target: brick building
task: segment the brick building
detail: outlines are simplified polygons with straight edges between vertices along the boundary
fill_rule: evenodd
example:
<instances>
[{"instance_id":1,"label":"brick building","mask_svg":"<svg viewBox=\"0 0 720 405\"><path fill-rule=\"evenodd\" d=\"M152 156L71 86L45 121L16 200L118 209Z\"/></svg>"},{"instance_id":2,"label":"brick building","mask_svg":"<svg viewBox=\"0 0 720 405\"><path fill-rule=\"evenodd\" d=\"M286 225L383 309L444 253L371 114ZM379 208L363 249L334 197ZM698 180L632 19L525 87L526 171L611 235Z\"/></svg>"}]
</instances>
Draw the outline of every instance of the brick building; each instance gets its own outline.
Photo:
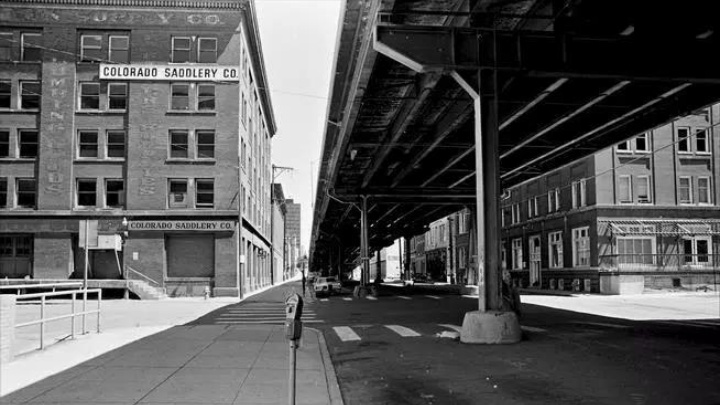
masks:
<instances>
[{"instance_id":1,"label":"brick building","mask_svg":"<svg viewBox=\"0 0 720 405\"><path fill-rule=\"evenodd\" d=\"M719 263L717 254L720 250L719 193L717 182L720 177L720 140L714 127L720 116L720 104L654 129L613 147L509 189L509 196L503 203L503 263L510 270L515 283L524 286L609 293L641 293L645 288L686 287L693 288L715 283Z\"/></svg>"},{"instance_id":2,"label":"brick building","mask_svg":"<svg viewBox=\"0 0 720 405\"><path fill-rule=\"evenodd\" d=\"M191 2L130 0L119 3L107 0L40 0L32 2L6 1L0 11L0 219L0 278L63 279L81 277L86 262L79 242L80 220L95 220L103 243L89 252L90 277L95 280L141 279L165 289L171 295L199 295L209 287L214 294L237 296L270 283L270 139L276 132L252 0ZM127 236L121 244L117 238L126 229Z\"/></svg>"},{"instance_id":3,"label":"brick building","mask_svg":"<svg viewBox=\"0 0 720 405\"><path fill-rule=\"evenodd\" d=\"M294 267L299 263L302 256L301 243L301 204L295 203L293 199L285 199L287 212L286 215L285 240L287 264L286 273L286 278L293 278L298 270Z\"/></svg>"}]
</instances>

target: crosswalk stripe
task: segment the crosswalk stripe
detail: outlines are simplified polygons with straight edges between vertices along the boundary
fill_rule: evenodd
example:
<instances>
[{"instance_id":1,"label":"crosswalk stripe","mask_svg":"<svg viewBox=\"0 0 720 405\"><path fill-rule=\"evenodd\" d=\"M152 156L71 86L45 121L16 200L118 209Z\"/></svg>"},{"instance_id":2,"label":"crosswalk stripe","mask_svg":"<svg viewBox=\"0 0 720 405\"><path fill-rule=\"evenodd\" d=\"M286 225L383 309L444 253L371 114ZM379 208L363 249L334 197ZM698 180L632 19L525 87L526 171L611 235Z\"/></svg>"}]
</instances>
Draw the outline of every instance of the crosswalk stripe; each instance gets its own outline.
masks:
<instances>
[{"instance_id":1,"label":"crosswalk stripe","mask_svg":"<svg viewBox=\"0 0 720 405\"><path fill-rule=\"evenodd\" d=\"M413 299L411 297L398 295L397 297L404 300L409 300Z\"/></svg>"},{"instance_id":2,"label":"crosswalk stripe","mask_svg":"<svg viewBox=\"0 0 720 405\"><path fill-rule=\"evenodd\" d=\"M377 300L377 298L373 296L366 296L365 298L369 300Z\"/></svg>"},{"instance_id":3,"label":"crosswalk stripe","mask_svg":"<svg viewBox=\"0 0 720 405\"><path fill-rule=\"evenodd\" d=\"M273 320L269 321L263 320L219 320L215 321L215 324L284 324L284 319L280 320ZM324 320L303 320L303 323L313 324L320 323L324 323Z\"/></svg>"},{"instance_id":4,"label":"crosswalk stripe","mask_svg":"<svg viewBox=\"0 0 720 405\"><path fill-rule=\"evenodd\" d=\"M409 328L398 325L383 325L387 328L393 331L403 337L416 337L421 336L420 334Z\"/></svg>"},{"instance_id":5,"label":"crosswalk stripe","mask_svg":"<svg viewBox=\"0 0 720 405\"><path fill-rule=\"evenodd\" d=\"M350 297L343 297L342 299L345 301L352 301L352 298Z\"/></svg>"},{"instance_id":6,"label":"crosswalk stripe","mask_svg":"<svg viewBox=\"0 0 720 405\"><path fill-rule=\"evenodd\" d=\"M440 300L441 298L441 297L433 295L425 295L425 297L437 300Z\"/></svg>"},{"instance_id":7,"label":"crosswalk stripe","mask_svg":"<svg viewBox=\"0 0 720 405\"><path fill-rule=\"evenodd\" d=\"M345 326L341 326L337 327L333 327L333 329L338 336L343 342L350 341L357 341L362 339L349 327Z\"/></svg>"},{"instance_id":8,"label":"crosswalk stripe","mask_svg":"<svg viewBox=\"0 0 720 405\"><path fill-rule=\"evenodd\" d=\"M462 327L460 326L449 324L437 324L440 326L449 329L453 330L459 333L462 331Z\"/></svg>"},{"instance_id":9,"label":"crosswalk stripe","mask_svg":"<svg viewBox=\"0 0 720 405\"><path fill-rule=\"evenodd\" d=\"M528 332L534 332L538 333L545 332L548 330L544 329L535 327L521 325L521 329Z\"/></svg>"}]
</instances>

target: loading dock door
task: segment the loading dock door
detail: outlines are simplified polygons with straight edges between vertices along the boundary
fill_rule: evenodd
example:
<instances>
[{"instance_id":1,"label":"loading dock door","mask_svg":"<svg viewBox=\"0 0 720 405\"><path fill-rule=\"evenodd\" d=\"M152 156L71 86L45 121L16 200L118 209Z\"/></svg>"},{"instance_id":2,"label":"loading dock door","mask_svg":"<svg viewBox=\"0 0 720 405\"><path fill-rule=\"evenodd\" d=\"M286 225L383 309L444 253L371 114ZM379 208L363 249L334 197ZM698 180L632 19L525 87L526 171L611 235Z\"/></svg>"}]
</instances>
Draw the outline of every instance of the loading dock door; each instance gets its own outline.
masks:
<instances>
[{"instance_id":1,"label":"loading dock door","mask_svg":"<svg viewBox=\"0 0 720 405\"><path fill-rule=\"evenodd\" d=\"M214 277L214 239L213 235L168 235L165 242L167 258L167 277Z\"/></svg>"}]
</instances>

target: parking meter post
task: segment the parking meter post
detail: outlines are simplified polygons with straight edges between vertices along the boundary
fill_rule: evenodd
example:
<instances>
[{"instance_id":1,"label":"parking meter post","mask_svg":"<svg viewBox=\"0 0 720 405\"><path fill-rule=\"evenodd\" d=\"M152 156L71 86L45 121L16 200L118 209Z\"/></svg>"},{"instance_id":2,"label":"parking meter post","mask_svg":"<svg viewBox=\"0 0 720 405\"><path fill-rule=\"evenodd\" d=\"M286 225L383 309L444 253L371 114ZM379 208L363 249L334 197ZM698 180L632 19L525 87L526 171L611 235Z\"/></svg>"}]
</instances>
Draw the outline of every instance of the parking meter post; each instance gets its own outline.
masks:
<instances>
[{"instance_id":1,"label":"parking meter post","mask_svg":"<svg viewBox=\"0 0 720 405\"><path fill-rule=\"evenodd\" d=\"M286 319L285 323L286 333L286 337L289 341L289 404L294 405L296 393L296 350L302 334L302 324L301 320L303 305L303 299L299 294L293 293L285 299L286 309Z\"/></svg>"}]
</instances>

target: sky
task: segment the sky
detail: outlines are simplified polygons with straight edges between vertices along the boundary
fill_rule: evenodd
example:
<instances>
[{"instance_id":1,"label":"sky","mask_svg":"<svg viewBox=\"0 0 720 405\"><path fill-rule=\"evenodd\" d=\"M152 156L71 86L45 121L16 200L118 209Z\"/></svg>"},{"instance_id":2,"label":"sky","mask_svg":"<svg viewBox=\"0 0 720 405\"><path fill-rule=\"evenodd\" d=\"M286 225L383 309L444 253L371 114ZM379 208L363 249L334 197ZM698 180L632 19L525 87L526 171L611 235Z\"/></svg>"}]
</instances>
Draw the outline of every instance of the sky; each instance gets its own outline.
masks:
<instances>
[{"instance_id":1,"label":"sky","mask_svg":"<svg viewBox=\"0 0 720 405\"><path fill-rule=\"evenodd\" d=\"M334 66L334 56L341 0L255 0L260 35L277 129L272 142L272 163L277 166L292 167L293 171L275 171L276 176L275 182L282 184L285 198L291 198L301 204L301 219L302 245L308 250L313 213L311 207L317 187L317 174L325 126L330 76Z\"/></svg>"}]
</instances>

